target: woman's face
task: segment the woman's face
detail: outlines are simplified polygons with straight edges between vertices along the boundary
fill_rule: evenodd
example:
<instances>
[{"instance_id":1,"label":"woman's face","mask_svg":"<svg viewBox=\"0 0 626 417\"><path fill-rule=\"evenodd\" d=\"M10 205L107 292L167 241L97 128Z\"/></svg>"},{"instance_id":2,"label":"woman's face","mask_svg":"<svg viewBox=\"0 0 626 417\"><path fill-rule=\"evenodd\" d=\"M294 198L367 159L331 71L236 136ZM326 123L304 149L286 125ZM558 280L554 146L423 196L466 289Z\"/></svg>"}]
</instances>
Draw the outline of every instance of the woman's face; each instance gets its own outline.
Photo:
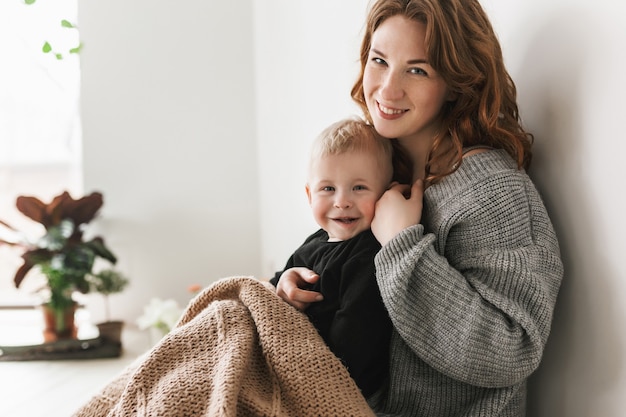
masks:
<instances>
[{"instance_id":1,"label":"woman's face","mask_svg":"<svg viewBox=\"0 0 626 417\"><path fill-rule=\"evenodd\" d=\"M423 146L431 143L438 131L442 106L451 97L445 82L427 61L425 47L425 37L426 25L399 15L385 19L373 34L369 56L364 70L363 85L365 100L375 128L384 137L400 139L408 147L415 146L419 142Z\"/></svg>"}]
</instances>

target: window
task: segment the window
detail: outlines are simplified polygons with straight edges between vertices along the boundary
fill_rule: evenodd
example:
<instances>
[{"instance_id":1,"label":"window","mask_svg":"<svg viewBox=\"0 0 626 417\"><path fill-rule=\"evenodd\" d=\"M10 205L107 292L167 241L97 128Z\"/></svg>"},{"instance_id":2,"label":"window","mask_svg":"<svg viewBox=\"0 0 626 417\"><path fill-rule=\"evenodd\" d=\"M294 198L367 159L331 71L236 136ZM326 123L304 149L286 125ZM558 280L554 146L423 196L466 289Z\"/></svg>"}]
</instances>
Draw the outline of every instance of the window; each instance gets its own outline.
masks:
<instances>
[{"instance_id":1,"label":"window","mask_svg":"<svg viewBox=\"0 0 626 417\"><path fill-rule=\"evenodd\" d=\"M0 69L0 218L36 238L43 233L39 225L24 216L15 209L15 201L18 195L34 195L43 200L48 200L65 189L76 195L82 187L80 175L81 135L79 104L80 72L78 55L68 52L79 44L78 29L61 25L62 20L75 23L77 15L77 0L36 1L32 4L26 4L24 0L1 0L0 5L0 50L3 54ZM21 263L19 252L5 246L0 246L0 304L15 301L17 296L12 279L16 269ZM42 47L46 41L51 45L51 51L45 54ZM64 59L57 59L54 53L60 53Z\"/></svg>"}]
</instances>

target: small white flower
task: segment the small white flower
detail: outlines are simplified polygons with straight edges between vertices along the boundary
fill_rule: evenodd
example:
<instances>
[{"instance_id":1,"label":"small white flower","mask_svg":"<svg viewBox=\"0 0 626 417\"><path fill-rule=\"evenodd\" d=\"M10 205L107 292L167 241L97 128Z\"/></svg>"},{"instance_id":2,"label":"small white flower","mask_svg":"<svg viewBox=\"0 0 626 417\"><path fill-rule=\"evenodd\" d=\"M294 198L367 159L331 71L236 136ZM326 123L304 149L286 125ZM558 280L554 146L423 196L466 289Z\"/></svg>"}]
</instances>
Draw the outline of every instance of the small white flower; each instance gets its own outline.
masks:
<instances>
[{"instance_id":1,"label":"small white flower","mask_svg":"<svg viewBox=\"0 0 626 417\"><path fill-rule=\"evenodd\" d=\"M162 300L159 298L153 298L144 308L144 314L137 319L137 324L142 330L154 327L164 332L165 333L170 331L176 324L181 316L183 311L175 300L171 299L166 300Z\"/></svg>"}]
</instances>

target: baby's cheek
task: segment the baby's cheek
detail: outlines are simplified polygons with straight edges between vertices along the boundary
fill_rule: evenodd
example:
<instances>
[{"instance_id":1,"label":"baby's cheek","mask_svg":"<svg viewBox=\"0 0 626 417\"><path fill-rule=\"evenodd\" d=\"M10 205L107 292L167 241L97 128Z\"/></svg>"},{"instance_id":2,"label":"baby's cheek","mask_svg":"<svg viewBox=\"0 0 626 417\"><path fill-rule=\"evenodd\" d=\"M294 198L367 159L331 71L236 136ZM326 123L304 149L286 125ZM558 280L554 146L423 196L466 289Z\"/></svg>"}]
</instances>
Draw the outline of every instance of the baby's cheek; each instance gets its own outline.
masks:
<instances>
[{"instance_id":1,"label":"baby's cheek","mask_svg":"<svg viewBox=\"0 0 626 417\"><path fill-rule=\"evenodd\" d=\"M368 223L371 223L375 213L375 206L376 202L372 202L372 203L367 205L363 207L362 214Z\"/></svg>"}]
</instances>

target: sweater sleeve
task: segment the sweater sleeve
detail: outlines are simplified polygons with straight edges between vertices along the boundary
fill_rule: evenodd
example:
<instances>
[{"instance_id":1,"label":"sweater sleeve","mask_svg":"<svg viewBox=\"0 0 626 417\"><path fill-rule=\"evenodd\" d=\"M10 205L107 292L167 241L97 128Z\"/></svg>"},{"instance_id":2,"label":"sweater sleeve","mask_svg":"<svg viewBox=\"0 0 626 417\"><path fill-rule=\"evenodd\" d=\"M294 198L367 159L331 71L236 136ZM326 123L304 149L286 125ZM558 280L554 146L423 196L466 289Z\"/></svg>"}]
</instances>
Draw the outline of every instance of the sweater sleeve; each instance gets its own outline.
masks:
<instances>
[{"instance_id":1,"label":"sweater sleeve","mask_svg":"<svg viewBox=\"0 0 626 417\"><path fill-rule=\"evenodd\" d=\"M555 302L563 272L557 240L546 211L536 190L525 174L491 176L432 208L432 233L425 233L422 225L413 226L403 231L382 248L376 258L377 278L382 296L396 330L417 356L437 371L468 384L486 387L502 387L512 385L525 379L538 367L549 332Z\"/></svg>"}]
</instances>

